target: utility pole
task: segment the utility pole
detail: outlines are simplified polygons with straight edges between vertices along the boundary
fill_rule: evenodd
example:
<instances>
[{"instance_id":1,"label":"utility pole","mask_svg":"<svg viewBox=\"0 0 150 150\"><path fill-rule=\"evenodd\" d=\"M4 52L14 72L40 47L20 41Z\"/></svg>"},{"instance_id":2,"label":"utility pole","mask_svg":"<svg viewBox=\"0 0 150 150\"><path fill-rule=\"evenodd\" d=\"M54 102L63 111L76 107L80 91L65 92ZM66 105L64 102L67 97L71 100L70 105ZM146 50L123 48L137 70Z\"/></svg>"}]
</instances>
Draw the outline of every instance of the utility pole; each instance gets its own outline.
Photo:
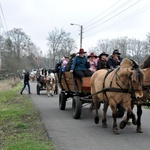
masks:
<instances>
[{"instance_id":1,"label":"utility pole","mask_svg":"<svg viewBox=\"0 0 150 150\"><path fill-rule=\"evenodd\" d=\"M82 38L83 30L83 26L81 24L80 35L80 48L82 48L82 42L83 36Z\"/></svg>"},{"instance_id":2,"label":"utility pole","mask_svg":"<svg viewBox=\"0 0 150 150\"><path fill-rule=\"evenodd\" d=\"M70 25L75 25L80 26L80 48L82 48L82 44L83 34L83 26L78 24L71 23Z\"/></svg>"}]
</instances>

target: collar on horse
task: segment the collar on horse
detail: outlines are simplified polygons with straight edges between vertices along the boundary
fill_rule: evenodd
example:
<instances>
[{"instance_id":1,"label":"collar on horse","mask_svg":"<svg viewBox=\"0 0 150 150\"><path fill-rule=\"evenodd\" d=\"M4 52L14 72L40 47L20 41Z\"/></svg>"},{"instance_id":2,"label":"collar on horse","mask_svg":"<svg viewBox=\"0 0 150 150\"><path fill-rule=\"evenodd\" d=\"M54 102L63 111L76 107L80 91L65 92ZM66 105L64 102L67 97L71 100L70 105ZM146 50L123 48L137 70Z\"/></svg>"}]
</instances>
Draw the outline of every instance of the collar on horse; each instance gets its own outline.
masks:
<instances>
[{"instance_id":1,"label":"collar on horse","mask_svg":"<svg viewBox=\"0 0 150 150\"><path fill-rule=\"evenodd\" d=\"M114 69L108 70L108 71L105 76L104 78L103 85L103 91L106 97L107 97L106 92L112 92L127 93L131 93L131 91L126 84L126 83L123 82L117 73L120 69L120 67L119 67L115 70ZM109 88L105 88L105 82L107 77L112 71L116 71L115 72L113 77L110 83L110 87ZM116 84L117 84L119 88L112 87L112 84L113 80L116 76ZM126 89L122 88L117 79L118 76L118 78L123 84L124 85L128 88Z\"/></svg>"}]
</instances>

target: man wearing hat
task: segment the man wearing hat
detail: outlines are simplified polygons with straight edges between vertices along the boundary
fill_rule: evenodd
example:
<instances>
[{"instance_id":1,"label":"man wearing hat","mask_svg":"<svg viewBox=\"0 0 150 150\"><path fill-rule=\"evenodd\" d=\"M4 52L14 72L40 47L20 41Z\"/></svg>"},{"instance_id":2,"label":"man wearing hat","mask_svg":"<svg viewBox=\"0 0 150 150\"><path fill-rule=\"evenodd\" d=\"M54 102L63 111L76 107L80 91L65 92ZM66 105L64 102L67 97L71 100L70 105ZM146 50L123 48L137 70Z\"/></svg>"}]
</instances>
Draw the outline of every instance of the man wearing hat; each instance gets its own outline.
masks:
<instances>
[{"instance_id":1,"label":"man wearing hat","mask_svg":"<svg viewBox=\"0 0 150 150\"><path fill-rule=\"evenodd\" d=\"M108 61L108 64L111 69L115 68L119 66L122 60L122 58L120 56L121 54L118 49L115 49L113 52L112 57L111 55Z\"/></svg>"},{"instance_id":2,"label":"man wearing hat","mask_svg":"<svg viewBox=\"0 0 150 150\"><path fill-rule=\"evenodd\" d=\"M88 77L92 75L91 74L89 70L90 66L90 64L87 60L87 56L86 58L85 53L86 53L83 48L81 48L78 53L79 55L75 57L72 63L70 72L73 72L74 71L77 77L78 78L80 79L84 77Z\"/></svg>"},{"instance_id":3,"label":"man wearing hat","mask_svg":"<svg viewBox=\"0 0 150 150\"><path fill-rule=\"evenodd\" d=\"M108 57L109 55L107 53L103 52L99 55L99 59L97 63L97 70L104 69L109 69L108 61Z\"/></svg>"}]
</instances>

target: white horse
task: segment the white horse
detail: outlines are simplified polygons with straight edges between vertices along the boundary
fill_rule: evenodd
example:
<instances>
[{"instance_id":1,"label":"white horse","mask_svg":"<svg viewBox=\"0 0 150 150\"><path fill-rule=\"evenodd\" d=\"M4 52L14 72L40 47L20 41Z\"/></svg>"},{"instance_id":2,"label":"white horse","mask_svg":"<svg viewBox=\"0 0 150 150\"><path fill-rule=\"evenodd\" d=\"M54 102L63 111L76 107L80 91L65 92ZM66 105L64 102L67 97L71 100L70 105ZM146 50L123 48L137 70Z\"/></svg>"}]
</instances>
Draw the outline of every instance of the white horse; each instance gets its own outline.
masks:
<instances>
[{"instance_id":1,"label":"white horse","mask_svg":"<svg viewBox=\"0 0 150 150\"><path fill-rule=\"evenodd\" d=\"M46 82L46 87L47 95L49 98L50 95L53 96L55 91L55 87L56 81L54 73L50 73L48 77L47 75Z\"/></svg>"}]
</instances>

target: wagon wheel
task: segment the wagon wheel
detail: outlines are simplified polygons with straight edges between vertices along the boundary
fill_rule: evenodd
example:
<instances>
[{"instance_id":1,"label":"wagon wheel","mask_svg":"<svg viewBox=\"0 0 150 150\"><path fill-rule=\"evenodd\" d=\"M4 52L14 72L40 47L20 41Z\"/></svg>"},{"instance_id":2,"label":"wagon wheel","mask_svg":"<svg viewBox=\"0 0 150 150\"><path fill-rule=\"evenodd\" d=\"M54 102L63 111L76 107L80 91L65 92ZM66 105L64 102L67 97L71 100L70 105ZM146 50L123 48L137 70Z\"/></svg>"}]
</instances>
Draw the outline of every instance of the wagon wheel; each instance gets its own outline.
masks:
<instances>
[{"instance_id":1,"label":"wagon wheel","mask_svg":"<svg viewBox=\"0 0 150 150\"><path fill-rule=\"evenodd\" d=\"M73 99L72 104L73 118L75 119L79 119L81 115L82 106L82 102L80 101L80 97L78 96L74 96Z\"/></svg>"},{"instance_id":2,"label":"wagon wheel","mask_svg":"<svg viewBox=\"0 0 150 150\"><path fill-rule=\"evenodd\" d=\"M60 110L65 110L66 106L67 97L64 92L61 92L59 95L59 106Z\"/></svg>"},{"instance_id":3,"label":"wagon wheel","mask_svg":"<svg viewBox=\"0 0 150 150\"><path fill-rule=\"evenodd\" d=\"M40 95L40 87L38 83L37 86L37 94Z\"/></svg>"}]
</instances>

